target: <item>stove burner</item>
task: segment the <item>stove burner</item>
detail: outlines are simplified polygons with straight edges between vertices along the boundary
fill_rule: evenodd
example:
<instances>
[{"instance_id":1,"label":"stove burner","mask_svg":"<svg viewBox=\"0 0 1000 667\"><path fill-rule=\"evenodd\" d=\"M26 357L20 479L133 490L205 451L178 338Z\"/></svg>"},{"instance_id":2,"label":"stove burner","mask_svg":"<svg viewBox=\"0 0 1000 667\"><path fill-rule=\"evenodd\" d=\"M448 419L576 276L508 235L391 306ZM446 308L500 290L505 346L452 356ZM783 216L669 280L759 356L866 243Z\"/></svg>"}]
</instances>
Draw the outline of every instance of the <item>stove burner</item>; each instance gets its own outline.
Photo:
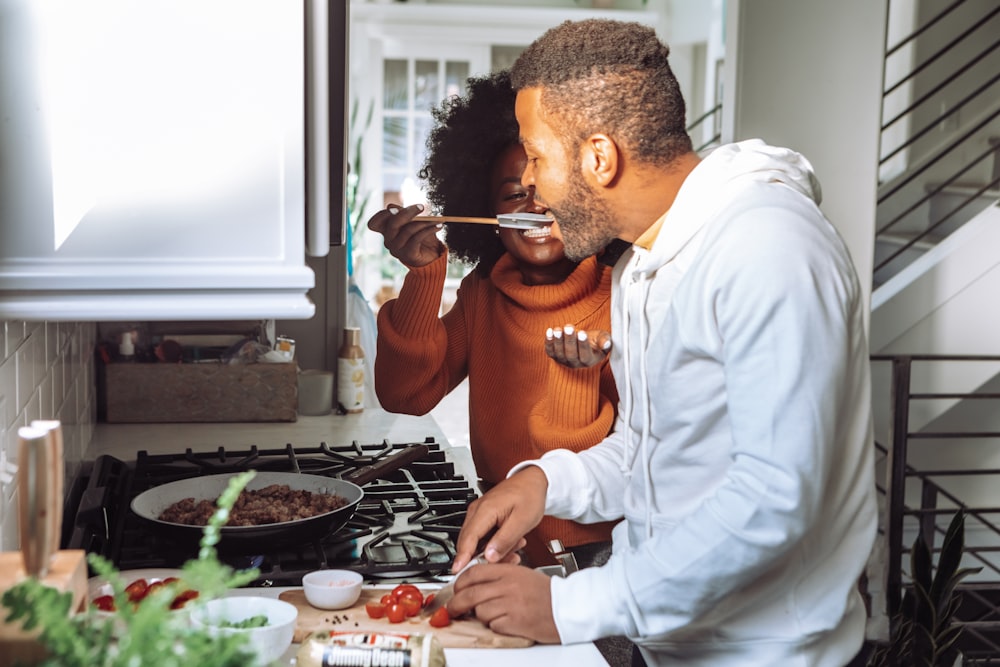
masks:
<instances>
[{"instance_id":1,"label":"stove burner","mask_svg":"<svg viewBox=\"0 0 1000 667\"><path fill-rule=\"evenodd\" d=\"M251 556L220 553L220 557L236 568L257 567L262 572L256 585L300 585L302 574L317 569L332 568L353 569L368 577L415 577L429 579L449 572L455 553L454 541L460 529L469 502L477 496L471 484L457 473L444 447L428 437L429 456L364 486L364 497L349 522L335 533L317 541L277 547L261 544L261 553ZM178 567L197 554L195 550L167 542L130 511L130 500L146 489L177 479L249 469L296 472L338 477L389 456L413 443L357 443L341 446L292 447L265 449L254 446L241 450L187 451L170 455L153 455L141 450L132 464L104 455L89 465L75 482L66 506L63 543L67 547L103 554L121 570L151 567Z\"/></svg>"}]
</instances>

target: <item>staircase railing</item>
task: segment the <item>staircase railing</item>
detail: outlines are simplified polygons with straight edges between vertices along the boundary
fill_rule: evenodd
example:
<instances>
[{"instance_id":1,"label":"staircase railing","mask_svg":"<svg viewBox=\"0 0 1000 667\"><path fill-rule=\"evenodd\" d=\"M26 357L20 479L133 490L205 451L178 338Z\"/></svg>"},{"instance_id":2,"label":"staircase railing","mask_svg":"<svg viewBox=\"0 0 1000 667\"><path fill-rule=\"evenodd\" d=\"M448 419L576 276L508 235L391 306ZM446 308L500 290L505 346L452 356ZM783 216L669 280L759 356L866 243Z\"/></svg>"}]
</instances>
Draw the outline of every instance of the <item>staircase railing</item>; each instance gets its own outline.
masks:
<instances>
[{"instance_id":1,"label":"staircase railing","mask_svg":"<svg viewBox=\"0 0 1000 667\"><path fill-rule=\"evenodd\" d=\"M962 567L982 567L981 573L959 586L962 599L957 616L963 628L961 643L965 665L1000 665L1000 493L991 492L1000 488L1000 469L989 462L1000 461L1000 430L963 430L955 425L982 422L960 413L970 411L1000 416L1000 395L989 382L974 392L923 391L920 386L940 384L942 377L959 378L968 364L987 364L1000 370L1000 355L875 355L871 360L891 364L891 416L888 448L876 443L877 463L882 474L878 489L887 498L880 528L886 549L886 603L890 625L900 608L902 595L909 584L909 546L918 533L930 537L932 552L938 553L951 516L960 508L966 511L966 540ZM912 413L927 410L926 404L934 405L936 417L919 430L911 431Z\"/></svg>"},{"instance_id":2,"label":"staircase railing","mask_svg":"<svg viewBox=\"0 0 1000 667\"><path fill-rule=\"evenodd\" d=\"M910 33L896 39L887 26L884 66L883 116L880 173L885 174L877 202L875 285L881 284L900 271L921 252L941 241L989 203L989 199L1000 187L1000 146L995 141L1000 132L1000 3L971 0L957 0L915 26ZM908 0L888 0L890 23L903 12L893 12L894 5L913 6ZM936 206L946 192L952 204Z\"/></svg>"}]
</instances>

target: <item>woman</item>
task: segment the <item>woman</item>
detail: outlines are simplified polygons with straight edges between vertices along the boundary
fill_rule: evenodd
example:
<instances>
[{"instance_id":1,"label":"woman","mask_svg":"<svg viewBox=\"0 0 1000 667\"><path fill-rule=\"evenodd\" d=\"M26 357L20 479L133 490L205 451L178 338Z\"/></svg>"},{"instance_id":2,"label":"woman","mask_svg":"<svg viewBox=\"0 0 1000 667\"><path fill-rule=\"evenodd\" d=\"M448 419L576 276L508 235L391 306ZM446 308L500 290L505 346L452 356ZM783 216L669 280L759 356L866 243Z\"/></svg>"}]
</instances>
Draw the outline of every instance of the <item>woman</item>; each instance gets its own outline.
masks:
<instances>
[{"instance_id":1,"label":"woman","mask_svg":"<svg viewBox=\"0 0 1000 667\"><path fill-rule=\"evenodd\" d=\"M606 357L588 368L572 368L555 362L545 354L546 330L567 331L610 330L610 268L591 257L577 264L564 256L562 243L551 235L548 225L536 230L516 230L476 224L446 223L444 246L437 236L439 225L414 217L423 209L419 205L404 209L392 206L372 217L368 227L383 234L386 248L409 268L398 298L385 303L379 311L375 385L381 405L388 411L422 415L434 408L441 399L468 376L469 384L470 447L484 489L503 479L511 466L556 447L580 451L601 440L613 426L617 394ZM547 210L519 180L526 163L514 115L514 94L506 72L469 80L467 96L451 98L432 111L436 125L428 139L429 156L420 175L427 183L429 200L443 215L492 217L499 213L522 212L543 213ZM610 541L611 523L587 525L547 518L528 537L525 555L532 566L554 563L546 545L557 538L586 566ZM449 255L476 268L462 280L455 305L442 317L438 317Z\"/></svg>"}]
</instances>

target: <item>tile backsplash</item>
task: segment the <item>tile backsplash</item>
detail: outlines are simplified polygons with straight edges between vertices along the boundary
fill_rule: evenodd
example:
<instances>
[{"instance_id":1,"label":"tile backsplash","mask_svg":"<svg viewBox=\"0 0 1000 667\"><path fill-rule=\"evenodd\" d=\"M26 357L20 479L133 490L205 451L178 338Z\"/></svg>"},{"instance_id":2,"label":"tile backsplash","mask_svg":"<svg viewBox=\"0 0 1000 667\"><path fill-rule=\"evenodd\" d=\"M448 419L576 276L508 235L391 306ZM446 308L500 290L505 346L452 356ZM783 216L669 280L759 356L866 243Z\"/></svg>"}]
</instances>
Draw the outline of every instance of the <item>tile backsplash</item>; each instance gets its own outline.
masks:
<instances>
[{"instance_id":1,"label":"tile backsplash","mask_svg":"<svg viewBox=\"0 0 1000 667\"><path fill-rule=\"evenodd\" d=\"M95 367L93 353L97 331L96 323L0 321L0 552L17 550L16 493L16 477L12 472L17 463L17 429L37 419L59 419L62 424L67 470L67 485L73 477L90 442L96 417Z\"/></svg>"}]
</instances>

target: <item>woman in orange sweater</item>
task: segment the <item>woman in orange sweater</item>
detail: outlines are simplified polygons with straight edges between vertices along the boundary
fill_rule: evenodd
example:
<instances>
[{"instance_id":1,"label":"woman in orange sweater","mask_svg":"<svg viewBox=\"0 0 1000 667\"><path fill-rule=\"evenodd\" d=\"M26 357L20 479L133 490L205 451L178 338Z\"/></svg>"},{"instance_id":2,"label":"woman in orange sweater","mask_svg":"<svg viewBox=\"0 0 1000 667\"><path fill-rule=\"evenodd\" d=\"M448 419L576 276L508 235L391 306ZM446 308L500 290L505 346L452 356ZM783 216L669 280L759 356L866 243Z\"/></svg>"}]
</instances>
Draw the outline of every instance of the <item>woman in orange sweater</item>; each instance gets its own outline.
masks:
<instances>
[{"instance_id":1,"label":"woman in orange sweater","mask_svg":"<svg viewBox=\"0 0 1000 667\"><path fill-rule=\"evenodd\" d=\"M580 451L603 439L612 428L618 398L606 355L592 367L570 368L546 356L546 333L566 331L567 348L580 339L581 356L590 356L585 331L610 331L610 268L591 257L577 264L564 257L562 242L551 236L549 227L525 231L477 224L445 223L445 246L437 236L440 226L416 217L423 209L418 205L405 208L391 206L373 216L367 226L383 234L386 248L409 268L398 297L379 309L375 385L381 405L391 412L424 415L468 376L469 385L470 442L475 466L485 488L497 483L517 463L557 448ZM445 216L490 216L512 212L543 213L547 210L519 180L527 162L514 116L514 94L506 72L469 80L467 96L450 98L432 112L436 123L428 139L429 155L420 176L427 182L429 201ZM548 540L559 539L586 565L610 542L611 523L585 525L547 517L528 537L525 555L532 566L554 563L547 549ZM455 304L442 318L439 314L449 255L475 267L461 282Z\"/></svg>"}]
</instances>

